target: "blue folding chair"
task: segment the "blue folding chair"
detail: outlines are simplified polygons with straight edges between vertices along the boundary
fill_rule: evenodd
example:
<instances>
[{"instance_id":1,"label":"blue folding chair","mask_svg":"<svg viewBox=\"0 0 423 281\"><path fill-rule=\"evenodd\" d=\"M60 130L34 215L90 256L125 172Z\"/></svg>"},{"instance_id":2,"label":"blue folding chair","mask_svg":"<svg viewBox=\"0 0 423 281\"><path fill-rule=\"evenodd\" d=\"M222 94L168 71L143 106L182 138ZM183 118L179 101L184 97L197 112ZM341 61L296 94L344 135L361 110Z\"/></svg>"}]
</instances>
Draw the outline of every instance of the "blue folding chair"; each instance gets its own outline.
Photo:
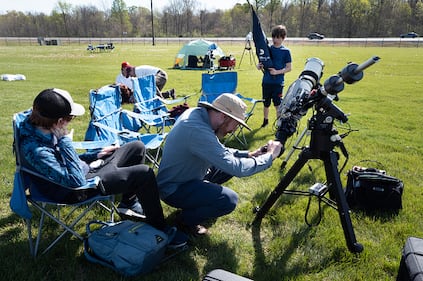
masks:
<instances>
[{"instance_id":1,"label":"blue folding chair","mask_svg":"<svg viewBox=\"0 0 423 281\"><path fill-rule=\"evenodd\" d=\"M237 92L237 87L238 79L237 72L233 71L226 71L224 72L203 73L202 76L201 93L199 101L212 103L218 96L224 93L229 93L234 94L242 100L251 104L250 108L245 114L245 122L247 123L253 114L256 106L260 102L264 102L262 100L246 97ZM225 141L226 144L230 139L235 138L243 147L247 147L248 143L242 126L239 126Z\"/></svg>"},{"instance_id":2,"label":"blue folding chair","mask_svg":"<svg viewBox=\"0 0 423 281\"><path fill-rule=\"evenodd\" d=\"M222 72L204 73L202 74L201 89L201 93L199 101L212 103L218 96L224 93L230 93L235 94L237 86L237 72L229 71L231 72Z\"/></svg>"},{"instance_id":3,"label":"blue folding chair","mask_svg":"<svg viewBox=\"0 0 423 281\"><path fill-rule=\"evenodd\" d=\"M146 114L138 114L128 110L122 109L121 102L120 88L118 86L108 85L95 90L91 90L89 95L90 103L90 110L91 118L85 136L85 140L90 141L104 141L121 145L130 141L139 140L143 142L147 150L146 157L157 169L158 165L161 148L167 134L162 131L156 134L147 133L143 134L139 132L146 122L154 121L154 118L146 119Z\"/></svg>"},{"instance_id":4,"label":"blue folding chair","mask_svg":"<svg viewBox=\"0 0 423 281\"><path fill-rule=\"evenodd\" d=\"M14 183L12 195L10 201L10 206L13 211L24 219L27 227L30 252L35 258L37 256L41 241L43 238L44 222L46 217L50 218L62 228L62 232L44 248L42 254L46 253L62 239L65 235L69 233L82 241L84 239L82 235L75 230L78 223L96 206L100 206L107 211L110 216L109 220L114 222L114 195L102 195L104 190L99 176L88 180L86 185L75 188L60 185L49 179L47 175L43 175L32 169L26 162L20 150L20 127L25 118L30 114L31 110L26 111L14 114L13 119L13 129L14 137L13 148L16 160L16 168L14 178ZM76 192L83 191L96 190L99 194L76 203L68 202L59 202L51 198L41 191L46 185L59 191ZM40 212L40 217L38 225L38 233L35 239L35 246L32 232L32 219L34 216L33 210L29 207L30 205ZM94 148L93 142L90 142L89 147ZM76 217L76 210L82 211ZM77 146L81 147L83 143L79 142Z\"/></svg>"},{"instance_id":5,"label":"blue folding chair","mask_svg":"<svg viewBox=\"0 0 423 281\"><path fill-rule=\"evenodd\" d=\"M176 119L170 117L168 109L165 103L156 94L156 84L154 75L145 76L132 79L133 83L133 91L135 103L134 104L134 112L140 113L143 118L143 126L145 130L149 133L153 127L157 129L157 132L160 132L166 128L171 129Z\"/></svg>"}]
</instances>

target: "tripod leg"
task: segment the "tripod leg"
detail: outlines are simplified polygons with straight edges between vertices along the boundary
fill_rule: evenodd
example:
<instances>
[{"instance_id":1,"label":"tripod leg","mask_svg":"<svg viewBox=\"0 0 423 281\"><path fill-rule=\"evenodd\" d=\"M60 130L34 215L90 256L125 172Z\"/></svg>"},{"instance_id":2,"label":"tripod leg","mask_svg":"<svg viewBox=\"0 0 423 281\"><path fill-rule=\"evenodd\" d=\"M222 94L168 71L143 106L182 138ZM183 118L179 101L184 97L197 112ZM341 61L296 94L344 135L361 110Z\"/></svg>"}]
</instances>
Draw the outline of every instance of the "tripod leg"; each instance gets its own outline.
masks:
<instances>
[{"instance_id":1,"label":"tripod leg","mask_svg":"<svg viewBox=\"0 0 423 281\"><path fill-rule=\"evenodd\" d=\"M284 169L288 161L292 155L294 153L295 149L304 137L306 134L308 130L307 126L302 132L299 137L298 137L293 145L287 155L283 161L281 165L281 170Z\"/></svg>"},{"instance_id":2,"label":"tripod leg","mask_svg":"<svg viewBox=\"0 0 423 281\"><path fill-rule=\"evenodd\" d=\"M244 48L240 61L239 65L238 63L238 68L240 68L243 58L245 52L245 48Z\"/></svg>"},{"instance_id":3,"label":"tripod leg","mask_svg":"<svg viewBox=\"0 0 423 281\"><path fill-rule=\"evenodd\" d=\"M255 224L259 223L264 216L269 210L292 181L298 173L308 160L307 153L308 149L304 149L300 154L298 159L289 170L269 196L265 202L262 207L256 207L255 211L256 213L255 220L251 223Z\"/></svg>"},{"instance_id":4,"label":"tripod leg","mask_svg":"<svg viewBox=\"0 0 423 281\"><path fill-rule=\"evenodd\" d=\"M342 186L339 173L337 166L338 162L338 156L335 152L331 151L329 154L328 159L324 160L326 175L328 181L332 186L332 190L331 192L335 197L337 203L339 215L344 232L344 234L348 247L351 252L358 253L362 252L363 248L362 244L358 243L355 236L351 220L349 213L349 209Z\"/></svg>"}]
</instances>

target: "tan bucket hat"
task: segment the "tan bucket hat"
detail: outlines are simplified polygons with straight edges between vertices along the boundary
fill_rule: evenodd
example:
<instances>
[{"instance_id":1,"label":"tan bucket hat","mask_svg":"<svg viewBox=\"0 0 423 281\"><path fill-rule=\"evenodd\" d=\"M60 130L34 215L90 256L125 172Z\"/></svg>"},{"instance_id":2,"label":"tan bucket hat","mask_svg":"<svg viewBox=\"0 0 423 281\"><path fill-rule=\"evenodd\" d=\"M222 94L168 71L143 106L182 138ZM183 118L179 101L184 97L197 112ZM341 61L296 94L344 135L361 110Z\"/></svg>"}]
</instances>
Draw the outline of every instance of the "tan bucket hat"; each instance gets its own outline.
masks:
<instances>
[{"instance_id":1,"label":"tan bucket hat","mask_svg":"<svg viewBox=\"0 0 423 281\"><path fill-rule=\"evenodd\" d=\"M246 128L251 131L251 130L245 122L245 113L247 106L240 98L233 94L228 93L224 93L217 97L211 104L207 102L198 102L198 106L209 108L219 111L233 119Z\"/></svg>"}]
</instances>

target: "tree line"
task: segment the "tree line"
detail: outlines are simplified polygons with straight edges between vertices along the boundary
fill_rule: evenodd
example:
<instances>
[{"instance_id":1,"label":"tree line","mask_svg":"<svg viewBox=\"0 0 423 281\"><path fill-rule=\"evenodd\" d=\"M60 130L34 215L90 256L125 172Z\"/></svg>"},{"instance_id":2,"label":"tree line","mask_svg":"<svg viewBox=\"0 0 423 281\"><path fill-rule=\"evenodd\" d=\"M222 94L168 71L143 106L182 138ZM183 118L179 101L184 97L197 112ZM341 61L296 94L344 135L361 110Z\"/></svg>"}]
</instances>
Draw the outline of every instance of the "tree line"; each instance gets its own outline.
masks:
<instances>
[{"instance_id":1,"label":"tree line","mask_svg":"<svg viewBox=\"0 0 423 281\"><path fill-rule=\"evenodd\" d=\"M12 11L0 15L0 37L163 37L245 37L251 29L251 9L249 3L235 4L231 9L210 11L195 8L199 5L198 0L170 0L168 5L159 11L153 8L153 12L148 8L133 6L127 6L124 0L114 0L111 7L100 9L90 4L74 6L64 1L58 1L56 6L50 14ZM368 37L396 37L411 30L423 35L423 0L257 0L250 2L258 14L265 33L269 35L272 27L280 23L287 27L289 37L303 37L312 32L318 32L323 34L327 37L353 38ZM150 0L152 8L156 0Z\"/></svg>"}]
</instances>

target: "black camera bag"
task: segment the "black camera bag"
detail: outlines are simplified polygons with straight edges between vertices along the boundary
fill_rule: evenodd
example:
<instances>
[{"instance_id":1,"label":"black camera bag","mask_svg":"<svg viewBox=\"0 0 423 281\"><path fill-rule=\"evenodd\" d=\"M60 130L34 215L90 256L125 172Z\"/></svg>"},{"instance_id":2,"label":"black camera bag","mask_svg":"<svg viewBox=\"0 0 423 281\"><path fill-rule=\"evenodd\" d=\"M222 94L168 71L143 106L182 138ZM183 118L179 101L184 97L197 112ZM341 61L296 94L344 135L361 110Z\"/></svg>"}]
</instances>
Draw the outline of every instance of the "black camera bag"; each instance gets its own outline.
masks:
<instances>
[{"instance_id":1,"label":"black camera bag","mask_svg":"<svg viewBox=\"0 0 423 281\"><path fill-rule=\"evenodd\" d=\"M423 281L423 239L415 237L408 237L403 249L399 268L397 276L396 281Z\"/></svg>"},{"instance_id":2,"label":"black camera bag","mask_svg":"<svg viewBox=\"0 0 423 281\"><path fill-rule=\"evenodd\" d=\"M353 209L362 209L367 211L382 210L397 210L402 209L402 195L404 186L402 181L392 176L387 175L385 171L374 168L366 168L358 166L354 166L347 174L347 185L345 193L349 207Z\"/></svg>"}]
</instances>

